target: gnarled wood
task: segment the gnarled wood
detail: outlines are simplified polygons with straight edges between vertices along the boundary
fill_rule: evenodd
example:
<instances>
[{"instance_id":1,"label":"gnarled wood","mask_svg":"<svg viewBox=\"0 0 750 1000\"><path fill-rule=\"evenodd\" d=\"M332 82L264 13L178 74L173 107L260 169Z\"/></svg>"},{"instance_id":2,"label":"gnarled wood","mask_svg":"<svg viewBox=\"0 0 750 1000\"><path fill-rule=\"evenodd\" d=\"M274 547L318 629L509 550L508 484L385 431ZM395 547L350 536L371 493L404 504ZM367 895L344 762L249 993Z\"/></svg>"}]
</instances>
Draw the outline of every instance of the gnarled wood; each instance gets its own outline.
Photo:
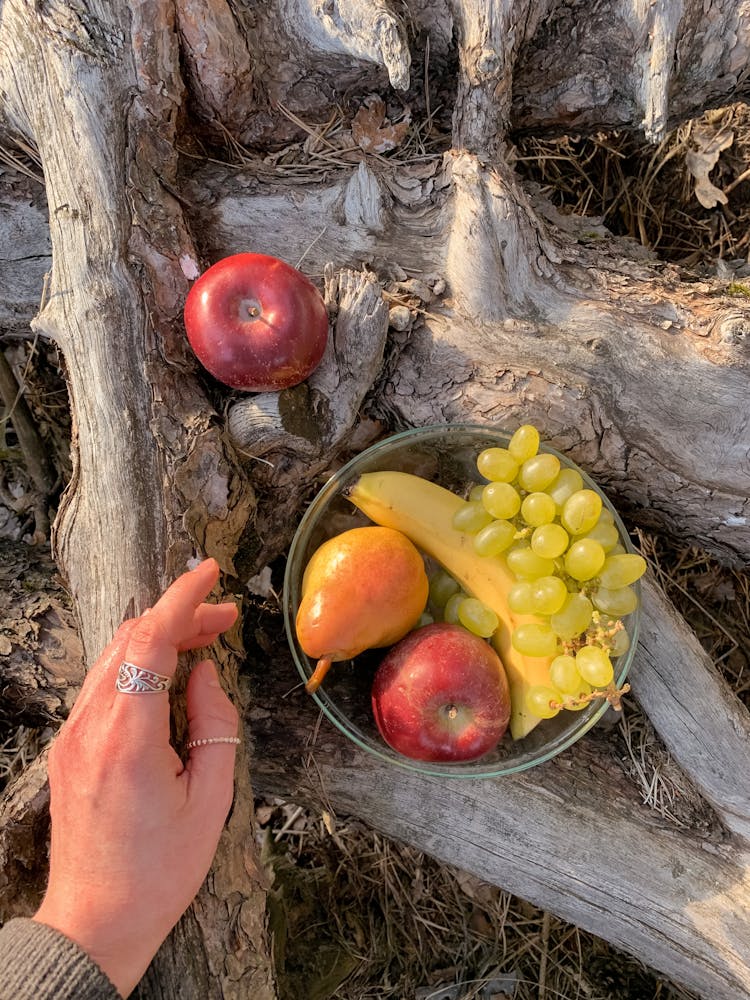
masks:
<instances>
[{"instance_id":1,"label":"gnarled wood","mask_svg":"<svg viewBox=\"0 0 750 1000\"><path fill-rule=\"evenodd\" d=\"M359 255L375 268L382 262L447 282L445 295L418 304L408 338L392 338L399 362L371 409L387 423L405 426L464 419L490 420L509 427L530 418L552 443L585 467L646 526L661 528L742 564L750 558L750 475L747 400L750 389L750 307L725 292L719 280L682 284L675 268L659 263L640 248L591 229L587 221L560 217L537 193L526 194L504 168L489 167L465 152L439 162L385 172L369 169L383 208L377 229L357 222L346 195L362 169L327 186L297 187L293 203L270 184L248 194L244 177L210 167L190 182L211 259L248 247L293 259L304 254L309 273L321 272L328 260L336 267L351 267Z\"/></svg>"},{"instance_id":2,"label":"gnarled wood","mask_svg":"<svg viewBox=\"0 0 750 1000\"><path fill-rule=\"evenodd\" d=\"M513 83L512 124L518 129L579 132L597 128L630 128L641 125L649 139L662 140L665 129L695 115L695 89L703 93L702 106L708 108L746 97L750 91L745 71L750 54L745 10L731 1L712 4L710 11L701 0L684 0L645 4L622 0L592 8L585 0L557 5L533 37L527 36L519 57Z\"/></svg>"},{"instance_id":3,"label":"gnarled wood","mask_svg":"<svg viewBox=\"0 0 750 1000\"><path fill-rule=\"evenodd\" d=\"M178 201L167 192L175 173L175 127L182 94L172 8L162 3L70 5L51 3L36 11L13 0L3 6L1 76L6 116L18 130L33 137L45 168L53 258L49 299L33 325L56 342L64 355L74 422L74 472L56 520L55 550L78 609L87 664L92 662L122 618L142 611L196 552L215 556L227 571L252 502L252 492L240 480L206 396L187 374L193 366L173 325L198 264ZM179 993L185 980L208 984L202 996L220 997L225 987L261 997L273 996L268 947L262 934L248 938L264 921L265 896L252 857L252 809L247 805L233 810L217 857L232 856L232 880L218 878L205 885L200 900L210 933L199 932L191 913L156 958L157 974L166 993ZM236 676L239 650L223 646L214 651L230 691L241 706ZM241 804L253 801L245 752L236 787ZM180 941L186 923L201 938L201 948L183 952ZM226 939L230 927L234 943L229 954ZM62 100L62 94L76 94L75 104ZM230 955L244 955L238 968Z\"/></svg>"}]
</instances>

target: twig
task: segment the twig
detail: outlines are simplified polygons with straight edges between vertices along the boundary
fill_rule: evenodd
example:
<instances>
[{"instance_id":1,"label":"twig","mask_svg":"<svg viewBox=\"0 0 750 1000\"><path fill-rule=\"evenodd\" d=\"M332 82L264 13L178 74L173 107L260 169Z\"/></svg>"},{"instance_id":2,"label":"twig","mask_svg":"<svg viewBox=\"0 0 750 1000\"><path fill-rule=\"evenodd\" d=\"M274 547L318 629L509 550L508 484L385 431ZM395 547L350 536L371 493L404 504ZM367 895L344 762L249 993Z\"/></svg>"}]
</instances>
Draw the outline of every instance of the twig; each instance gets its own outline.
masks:
<instances>
[{"instance_id":1,"label":"twig","mask_svg":"<svg viewBox=\"0 0 750 1000\"><path fill-rule=\"evenodd\" d=\"M549 950L550 928L550 915L549 911L545 911L542 918L541 937L541 954L539 967L538 996L538 1000L545 1000L546 992L546 979Z\"/></svg>"},{"instance_id":2,"label":"twig","mask_svg":"<svg viewBox=\"0 0 750 1000\"><path fill-rule=\"evenodd\" d=\"M54 485L54 476L51 469L44 445L38 432L30 409L23 395L23 388L18 383L4 352L0 351L0 395L7 411L3 418L3 423L11 418L18 442L24 457L25 464L37 490L45 497L51 493Z\"/></svg>"},{"instance_id":3,"label":"twig","mask_svg":"<svg viewBox=\"0 0 750 1000\"><path fill-rule=\"evenodd\" d=\"M328 226L327 224L316 237L311 242L302 253L295 266L298 270L307 255L317 242L320 240L327 230Z\"/></svg>"}]
</instances>

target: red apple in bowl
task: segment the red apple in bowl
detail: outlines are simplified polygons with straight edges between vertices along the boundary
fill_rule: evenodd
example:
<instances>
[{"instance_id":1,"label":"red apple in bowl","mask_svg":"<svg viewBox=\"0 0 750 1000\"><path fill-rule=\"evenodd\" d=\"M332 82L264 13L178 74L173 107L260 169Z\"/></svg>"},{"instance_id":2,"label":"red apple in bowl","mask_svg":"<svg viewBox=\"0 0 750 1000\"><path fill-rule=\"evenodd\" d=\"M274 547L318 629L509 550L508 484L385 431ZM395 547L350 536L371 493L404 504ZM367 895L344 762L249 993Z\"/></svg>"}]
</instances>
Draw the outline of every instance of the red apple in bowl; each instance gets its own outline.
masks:
<instances>
[{"instance_id":1,"label":"red apple in bowl","mask_svg":"<svg viewBox=\"0 0 750 1000\"><path fill-rule=\"evenodd\" d=\"M485 641L457 625L437 623L413 631L391 649L376 671L372 689L372 706L377 727L385 742L398 752L412 759L436 762L475 760L495 748L507 729L510 715L509 687L503 665L492 647Z\"/></svg>"},{"instance_id":2,"label":"red apple in bowl","mask_svg":"<svg viewBox=\"0 0 750 1000\"><path fill-rule=\"evenodd\" d=\"M257 392L281 390L297 384L309 376L321 360L328 337L328 315L322 296L313 283L297 269L276 257L252 253L240 253L222 259L202 274L189 291L184 308L185 327L189 343L201 363L216 379L233 388Z\"/></svg>"}]
</instances>

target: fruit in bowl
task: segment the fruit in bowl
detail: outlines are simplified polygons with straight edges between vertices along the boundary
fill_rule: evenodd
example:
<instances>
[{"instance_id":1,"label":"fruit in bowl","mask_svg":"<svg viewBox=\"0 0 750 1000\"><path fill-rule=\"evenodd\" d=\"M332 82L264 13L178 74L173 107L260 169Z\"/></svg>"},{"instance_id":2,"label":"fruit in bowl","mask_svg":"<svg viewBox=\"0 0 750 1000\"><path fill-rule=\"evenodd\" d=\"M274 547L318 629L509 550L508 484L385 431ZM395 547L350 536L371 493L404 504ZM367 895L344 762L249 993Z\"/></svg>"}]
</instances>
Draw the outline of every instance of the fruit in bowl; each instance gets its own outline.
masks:
<instances>
[{"instance_id":1,"label":"fruit in bowl","mask_svg":"<svg viewBox=\"0 0 750 1000\"><path fill-rule=\"evenodd\" d=\"M633 551L621 520L597 486L568 459L541 443L536 428L525 425L512 434L481 425L449 425L411 430L382 441L351 461L325 486L306 513L290 550L284 589L287 630L298 667L307 681L316 667L302 651L292 623L299 603L301 573L320 543L350 525L375 524L404 534L424 557L430 577L428 600L420 623L431 620L464 629L499 659L507 678L511 702L509 732L475 761L407 756L375 724L374 678L383 653L339 664L315 696L328 717L361 746L395 763L446 775L499 775L528 767L558 753L594 725L610 703L618 707L639 629L639 579L646 562Z\"/></svg>"},{"instance_id":2,"label":"fruit in bowl","mask_svg":"<svg viewBox=\"0 0 750 1000\"><path fill-rule=\"evenodd\" d=\"M302 599L296 618L296 633L302 649L319 661L305 688L311 693L317 689L333 662L351 659L368 649L391 646L415 626L424 608L429 588L422 556L405 535L388 527L371 526L352 529L330 539L316 550L306 568L302 584Z\"/></svg>"},{"instance_id":3,"label":"fruit in bowl","mask_svg":"<svg viewBox=\"0 0 750 1000\"><path fill-rule=\"evenodd\" d=\"M412 759L432 761L472 761L493 750L507 729L510 712L510 699L507 678L500 659L489 644L462 627L448 623L433 623L414 630L391 649L376 671L372 689L373 715L383 739L397 751Z\"/></svg>"}]
</instances>

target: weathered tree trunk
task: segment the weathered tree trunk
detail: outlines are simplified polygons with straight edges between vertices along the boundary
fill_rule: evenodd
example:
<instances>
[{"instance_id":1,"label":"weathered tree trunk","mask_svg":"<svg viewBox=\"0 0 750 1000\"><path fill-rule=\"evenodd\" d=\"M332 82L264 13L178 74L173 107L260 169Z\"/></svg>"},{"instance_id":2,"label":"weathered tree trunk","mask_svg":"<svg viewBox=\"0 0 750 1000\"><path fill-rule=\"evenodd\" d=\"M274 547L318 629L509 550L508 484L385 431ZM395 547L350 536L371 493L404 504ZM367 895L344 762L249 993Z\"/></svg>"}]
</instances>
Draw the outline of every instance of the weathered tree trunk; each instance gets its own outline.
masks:
<instances>
[{"instance_id":1,"label":"weathered tree trunk","mask_svg":"<svg viewBox=\"0 0 750 1000\"><path fill-rule=\"evenodd\" d=\"M214 412L194 378L175 324L191 277L197 273L196 253L172 189L176 166L176 122L183 97L172 5L163 3L70 5L53 3L38 7L12 2L3 6L3 87L7 124L35 142L44 167L52 250L50 297L33 325L42 334L55 339L64 357L74 424L74 471L57 515L55 553L76 604L87 663L92 663L121 619L143 610L196 553L214 555L229 574L238 538L251 508L252 492L236 473L233 456L226 453ZM252 796L245 750L238 766L237 801L218 851L214 877L145 977L157 976L165 995L178 995L186 982L195 984L195 996L272 996L270 957L263 933L265 897L252 848ZM237 651L224 646L215 651L230 691L239 700L236 676ZM201 946L184 948L184 939L199 940Z\"/></svg>"},{"instance_id":2,"label":"weathered tree trunk","mask_svg":"<svg viewBox=\"0 0 750 1000\"><path fill-rule=\"evenodd\" d=\"M55 556L75 602L88 665L124 616L141 611L195 553L217 556L229 582L244 581L284 552L304 499L342 454L385 429L444 420L535 421L549 439L592 472L636 520L676 532L736 561L750 556L747 307L721 294L720 283L684 284L676 271L586 221L561 216L513 175L507 130L631 125L656 138L671 122L743 92L750 24L736 4L605 2L598 9L540 0L411 2L409 28L387 0L276 0L268 5L192 0L35 5L5 0L0 31L0 84L6 128L35 142L44 166L52 269L49 299L32 325L64 355L74 422L74 472L55 521ZM610 783L597 776L598 741L530 774L480 787L392 777L327 733L311 752L333 803L604 935L709 998L734 998L748 978L747 842L750 837L746 712L717 679L686 625L651 586L644 604L646 626L632 681L637 695L672 753L716 812L721 835L659 829L622 778ZM253 675L259 712L252 712L237 674L243 651L238 638L216 650L228 687L246 709L258 756L239 761L236 803L209 883L147 973L141 996L272 996L262 880L253 858L251 770L264 789L305 794L305 757L289 762L309 726L310 706L301 701L296 724L271 681ZM180 311L190 282L205 262L244 249L276 253L324 283L334 331L324 362L306 385L283 393L236 397L204 382L183 342ZM324 122L342 95L397 94L429 113L420 69L424 64L454 101L451 148L389 161L352 141L332 145L319 128L305 177L263 161L301 133L292 118ZM15 785L3 806L0 856L5 870L18 838L44 810L39 765ZM34 302L33 288L10 285L18 264L9 238L1 240L0 313L17 332ZM256 149L242 171L176 152L196 149L189 116L207 141L227 135ZM48 265L48 233L39 207L5 196L6 220L21 222L40 274ZM277 673L278 647L260 675ZM6 912L23 905L5 892Z\"/></svg>"}]
</instances>

